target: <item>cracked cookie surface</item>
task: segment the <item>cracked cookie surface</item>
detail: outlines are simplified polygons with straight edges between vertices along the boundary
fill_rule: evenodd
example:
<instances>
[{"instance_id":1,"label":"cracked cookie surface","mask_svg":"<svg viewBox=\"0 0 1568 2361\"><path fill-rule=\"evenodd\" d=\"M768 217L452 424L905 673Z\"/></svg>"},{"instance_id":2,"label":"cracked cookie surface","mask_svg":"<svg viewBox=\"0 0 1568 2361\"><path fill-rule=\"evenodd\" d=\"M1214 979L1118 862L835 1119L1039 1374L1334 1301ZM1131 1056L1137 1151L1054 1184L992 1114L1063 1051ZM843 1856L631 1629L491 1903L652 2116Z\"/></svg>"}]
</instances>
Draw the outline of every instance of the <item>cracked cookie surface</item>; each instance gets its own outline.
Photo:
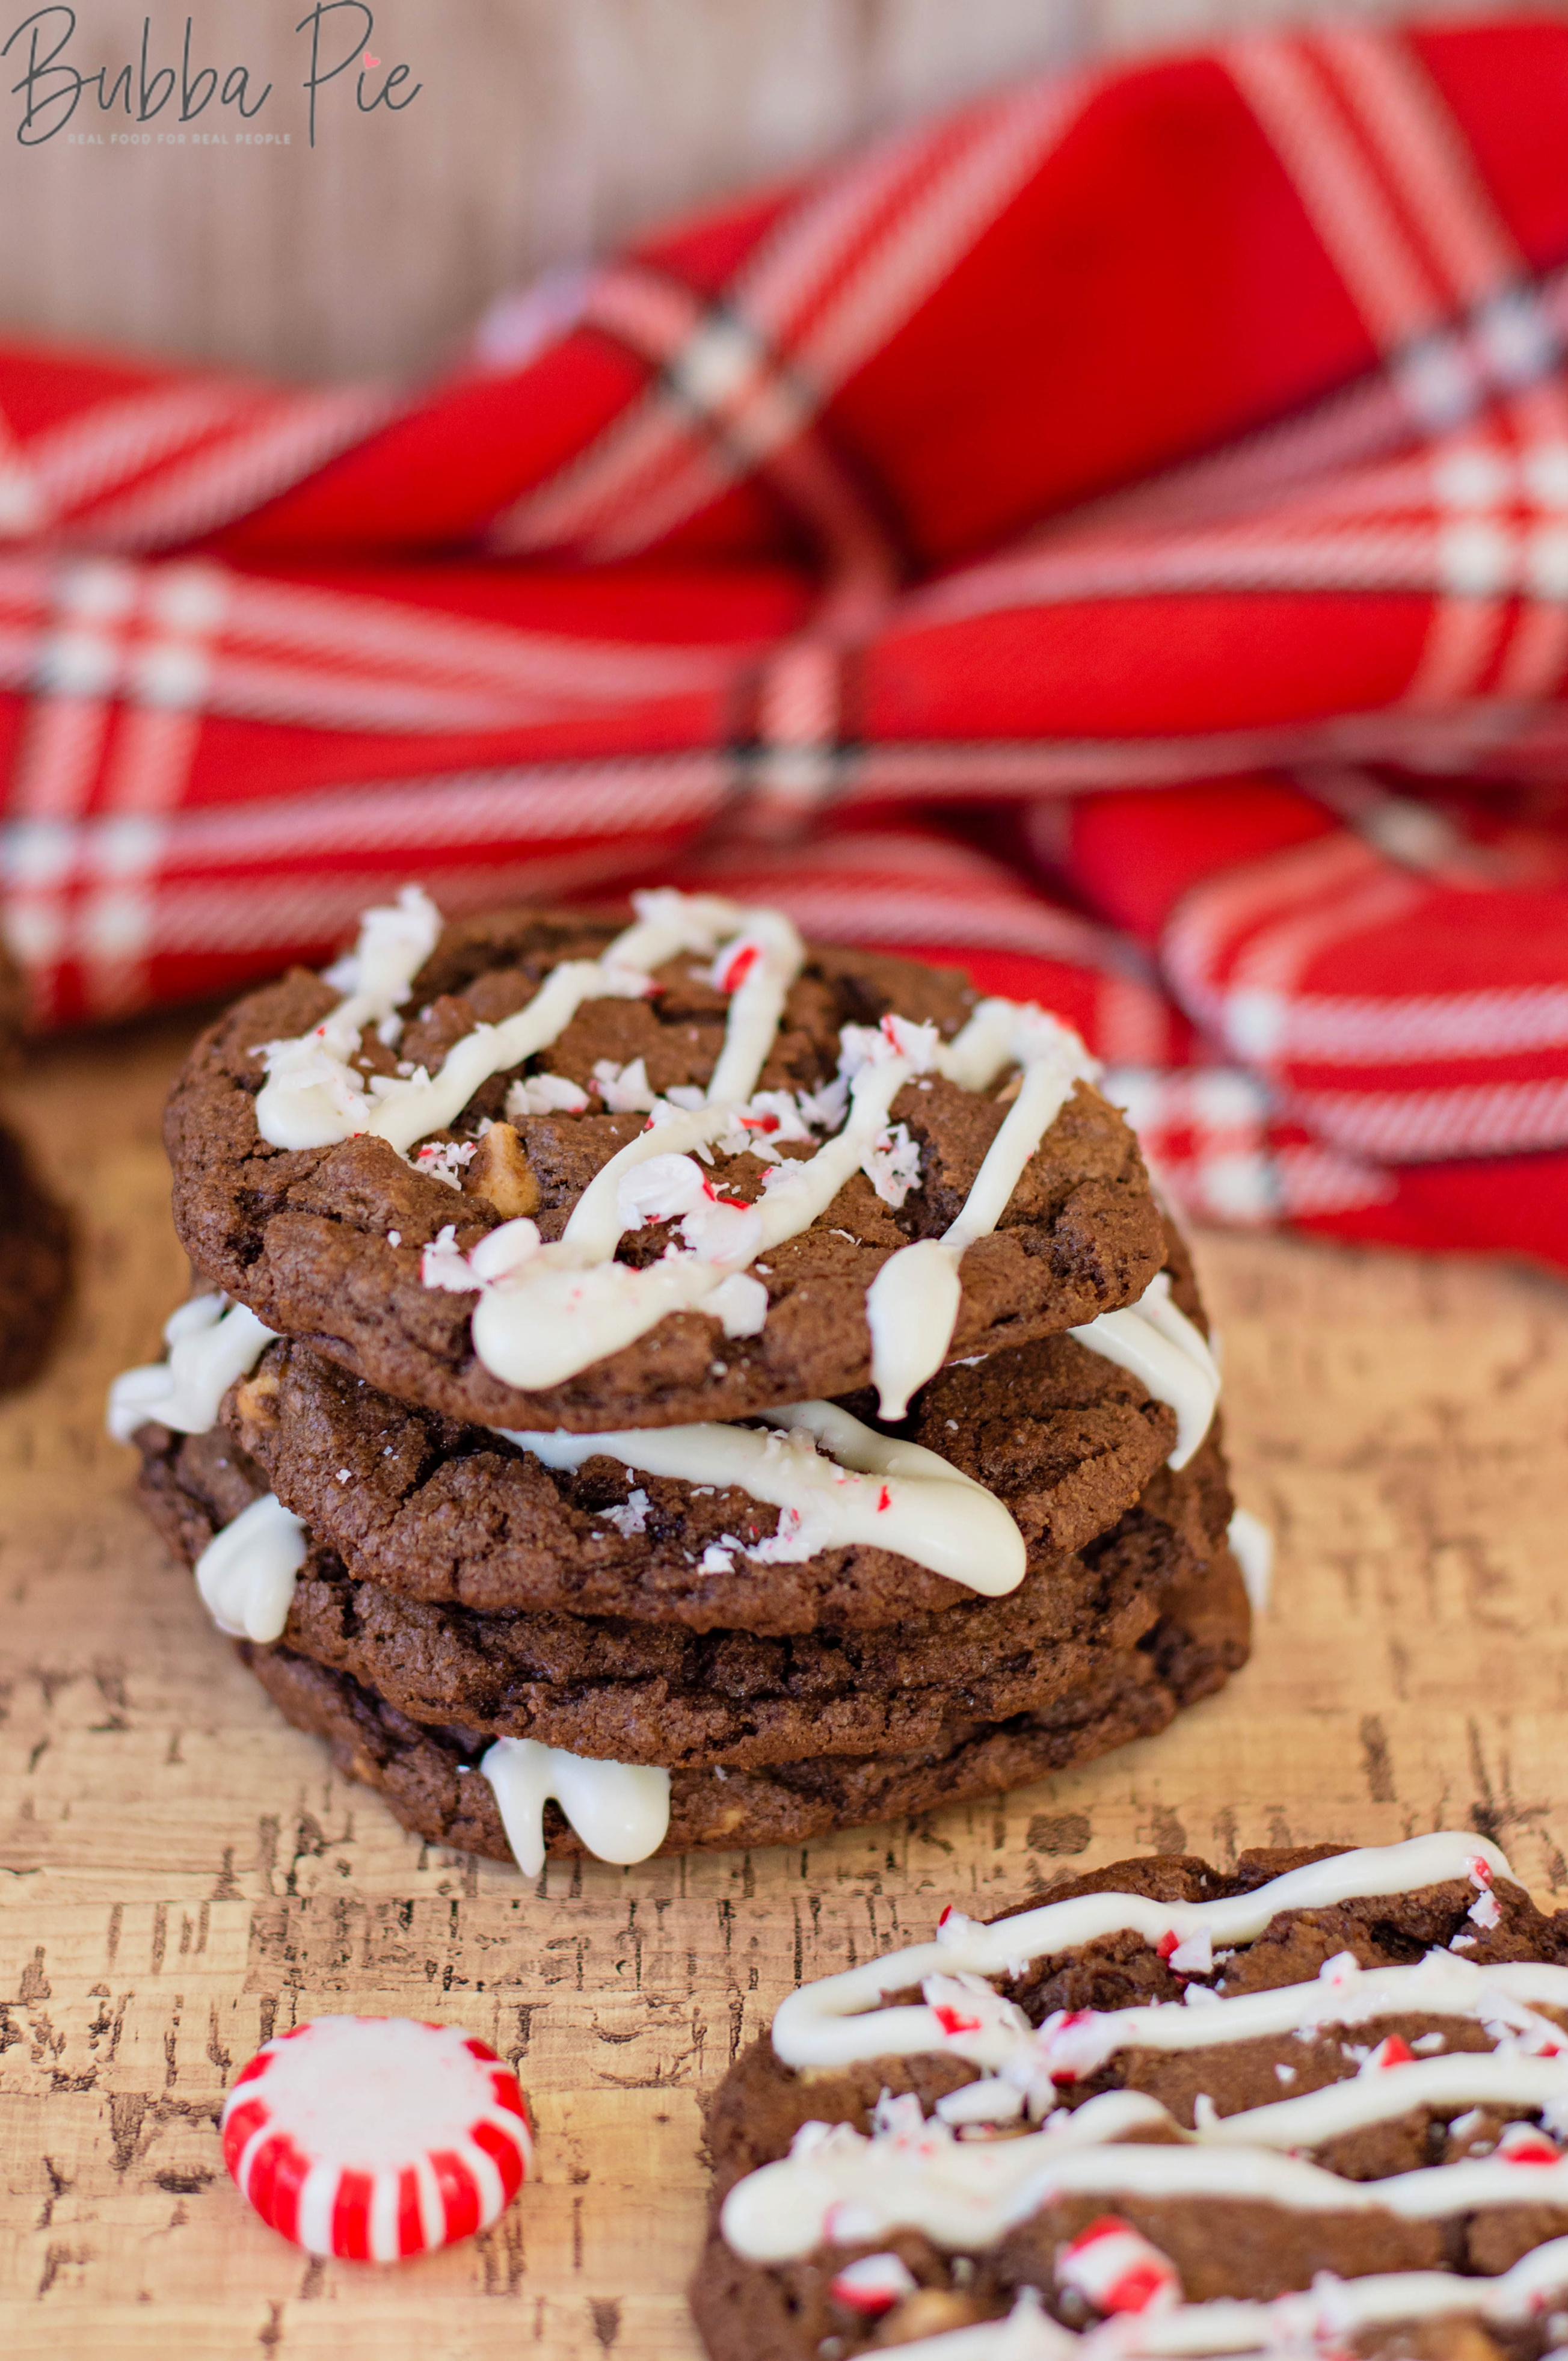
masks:
<instances>
[{"instance_id":1,"label":"cracked cookie surface","mask_svg":"<svg viewBox=\"0 0 1568 2361\"><path fill-rule=\"evenodd\" d=\"M476 1358L468 1331L473 1298L424 1287L421 1254L449 1224L466 1253L502 1218L489 1203L411 1167L384 1140L362 1136L328 1148L283 1150L261 1140L255 1119L263 1043L308 1032L337 1002L319 977L297 972L231 1008L197 1043L171 1095L166 1124L178 1231L195 1265L277 1330L302 1338L387 1393L459 1419L496 1425L585 1431L740 1417L779 1402L848 1392L868 1382L864 1291L891 1254L953 1220L1006 1113L1005 1103L931 1076L906 1084L891 1111L920 1149L921 1182L894 1211L858 1172L815 1223L769 1252L761 1270L771 1307L760 1335L730 1339L710 1315L684 1311L565 1383L531 1394L502 1382ZM1162 1260L1161 1226L1132 1131L1091 1085L1079 1083L1025 1169L999 1226L966 1253L956 1358L1028 1342L1137 1300ZM563 914L517 913L448 927L415 983L415 1014L393 1054L369 1034L362 1046L366 1071L437 1060L466 1032L522 1008L557 961L601 953L615 928ZM761 1087L810 1092L833 1077L842 1024L874 1024L890 1012L956 1033L977 998L958 972L815 947L790 993ZM722 1039L725 997L684 957L659 970L655 1001L587 1001L550 1049L529 1062L591 1090L597 1065L642 1065L653 1091L706 1086ZM515 1125L544 1239L557 1237L588 1180L643 1124L641 1114L590 1111L521 1116ZM502 1111L511 1072L484 1083L443 1138L466 1142ZM735 1200L754 1201L766 1167L749 1155L714 1154L712 1180ZM621 1258L642 1261L663 1251L663 1232L651 1229L622 1240Z\"/></svg>"}]
</instances>

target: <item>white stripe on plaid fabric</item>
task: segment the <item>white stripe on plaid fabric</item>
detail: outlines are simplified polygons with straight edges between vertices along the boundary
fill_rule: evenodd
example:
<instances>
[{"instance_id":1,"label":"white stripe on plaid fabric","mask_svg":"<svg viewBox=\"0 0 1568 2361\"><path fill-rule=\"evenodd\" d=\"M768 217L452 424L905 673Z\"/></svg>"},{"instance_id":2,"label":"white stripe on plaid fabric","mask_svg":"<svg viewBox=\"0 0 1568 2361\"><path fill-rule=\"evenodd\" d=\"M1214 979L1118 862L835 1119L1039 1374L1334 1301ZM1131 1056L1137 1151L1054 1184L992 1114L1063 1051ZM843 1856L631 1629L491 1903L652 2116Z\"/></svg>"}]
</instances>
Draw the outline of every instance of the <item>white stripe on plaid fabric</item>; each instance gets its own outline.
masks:
<instances>
[{"instance_id":1,"label":"white stripe on plaid fabric","mask_svg":"<svg viewBox=\"0 0 1568 2361\"><path fill-rule=\"evenodd\" d=\"M784 218L729 291L730 315L744 315L756 345L785 334L802 313L813 306L873 231L896 214L908 181L927 153L929 135L916 132L885 142ZM552 481L527 493L492 528L499 546L532 547L586 539L612 526L640 495L663 484L670 469L694 459L718 464L708 445L690 445L690 415L669 404L661 388L654 388L607 428L592 447L567 464ZM595 299L598 276L576 289L576 310L585 317ZM706 498L723 486L717 475ZM696 301L688 291L681 291L689 308Z\"/></svg>"},{"instance_id":2,"label":"white stripe on plaid fabric","mask_svg":"<svg viewBox=\"0 0 1568 2361\"><path fill-rule=\"evenodd\" d=\"M1321 37L1362 118L1393 167L1408 203L1470 320L1484 377L1503 392L1502 413L1525 446L1568 456L1568 404L1555 373L1562 348L1553 325L1530 281L1528 265L1492 200L1451 114L1407 45L1381 32L1349 27ZM1495 639L1503 641L1497 684L1505 694L1543 696L1556 685L1568 654L1568 616L1560 604L1536 604L1523 611L1498 600L1483 615L1473 601L1456 598L1454 620L1444 631L1442 611L1433 625L1432 646L1411 693L1442 695L1483 681Z\"/></svg>"},{"instance_id":3,"label":"white stripe on plaid fabric","mask_svg":"<svg viewBox=\"0 0 1568 2361\"><path fill-rule=\"evenodd\" d=\"M489 729L541 723L611 704L707 692L725 685L755 653L748 646L664 647L571 640L303 585L287 585L226 573L223 646L214 651L204 689L204 709L325 726L396 730ZM34 667L34 646L13 628L19 620L46 620L47 577L33 558L0 559L0 614L14 625L0 634L0 681L20 686ZM138 577L155 596L159 568Z\"/></svg>"},{"instance_id":4,"label":"white stripe on plaid fabric","mask_svg":"<svg viewBox=\"0 0 1568 2361\"><path fill-rule=\"evenodd\" d=\"M71 536L119 552L149 551L197 539L273 500L386 423L402 404L385 387L351 385L276 398L257 413L235 422L227 433L113 500L96 505L80 521Z\"/></svg>"},{"instance_id":5,"label":"white stripe on plaid fabric","mask_svg":"<svg viewBox=\"0 0 1568 2361\"><path fill-rule=\"evenodd\" d=\"M955 960L980 950L1008 950L1091 969L1113 971L1135 983L1136 955L1115 937L1070 912L1054 907L1018 885L986 858L959 844L876 834L800 846L778 868L749 859L743 850L720 849L683 864L681 877L730 892L763 895L806 930L827 939L954 946Z\"/></svg>"},{"instance_id":6,"label":"white stripe on plaid fabric","mask_svg":"<svg viewBox=\"0 0 1568 2361\"><path fill-rule=\"evenodd\" d=\"M90 948L87 1003L97 1015L119 1015L141 1005L148 994L148 958L154 942L155 891L152 882L164 849L163 816L182 803L198 741L210 670L210 645L224 619L228 578L219 567L199 563L161 567L145 577L141 632L127 659L127 694L105 764L102 817L82 842L91 885L74 922L78 939Z\"/></svg>"},{"instance_id":7,"label":"white stripe on plaid fabric","mask_svg":"<svg viewBox=\"0 0 1568 2361\"><path fill-rule=\"evenodd\" d=\"M907 137L868 159L850 183L815 201L774 233L725 297L726 324L736 342L725 350L719 330L711 347L715 397L705 390L704 345L684 368L684 400L656 387L554 479L529 494L495 524L499 546L534 548L571 544L602 555L598 535L609 530L616 554L641 548L703 508L778 447L781 421L799 436L832 394L920 306L987 220L996 216L1033 174L1080 106L1087 84L1037 85L977 113L936 146ZM690 404L695 398L721 432L719 442L692 441ZM697 340L710 332L699 320L690 333Z\"/></svg>"},{"instance_id":8,"label":"white stripe on plaid fabric","mask_svg":"<svg viewBox=\"0 0 1568 2361\"><path fill-rule=\"evenodd\" d=\"M1320 80L1308 45L1277 34L1249 36L1223 53L1223 61L1272 144L1324 248L1383 354L1392 356L1421 351L1417 340L1436 337L1447 310L1421 258L1416 253L1345 121ZM1469 373L1459 356L1446 371L1437 366L1437 347L1431 346L1423 362L1401 367L1397 374L1418 422L1427 427L1450 427L1471 413L1474 404Z\"/></svg>"},{"instance_id":9,"label":"white stripe on plaid fabric","mask_svg":"<svg viewBox=\"0 0 1568 2361\"><path fill-rule=\"evenodd\" d=\"M34 638L28 684L38 691L25 721L8 807L26 831L16 855L9 859L8 939L20 964L48 972L60 959L65 922L65 902L80 851L79 818L91 801L99 774L123 668L138 585L136 571L106 558L56 563L54 627ZM38 1001L37 1015L49 1018L54 1005L46 992Z\"/></svg>"},{"instance_id":10,"label":"white stripe on plaid fabric","mask_svg":"<svg viewBox=\"0 0 1568 2361\"><path fill-rule=\"evenodd\" d=\"M153 958L239 963L261 977L287 960L318 961L351 938L366 891L392 895L407 879L412 856L389 864L327 873L157 884L153 890ZM625 873L625 849L611 844L554 860L524 856L451 868L426 860L423 872L440 893L444 909L452 917L478 913L504 903L577 898ZM64 906L52 953L47 961L29 956L25 940L11 941L36 1005L56 1006L75 978L88 990L106 950L86 925L87 904ZM17 906L0 900L0 930L11 939Z\"/></svg>"},{"instance_id":11,"label":"white stripe on plaid fabric","mask_svg":"<svg viewBox=\"0 0 1568 2361\"><path fill-rule=\"evenodd\" d=\"M0 412L0 542L28 537L43 531L51 520L51 509L37 472L14 435L4 415Z\"/></svg>"},{"instance_id":12,"label":"white stripe on plaid fabric","mask_svg":"<svg viewBox=\"0 0 1568 2361\"><path fill-rule=\"evenodd\" d=\"M1252 1075L1233 1068L1198 1068L1172 1072L1123 1067L1106 1072L1100 1087L1127 1113L1157 1183L1188 1218L1252 1225L1356 1211L1389 1202L1396 1191L1392 1177L1370 1163L1302 1138L1296 1126L1280 1126L1269 1091Z\"/></svg>"},{"instance_id":13,"label":"white stripe on plaid fabric","mask_svg":"<svg viewBox=\"0 0 1568 2361\"><path fill-rule=\"evenodd\" d=\"M1473 1058L1497 1059L1568 1047L1568 986L1546 985L1416 994L1406 997L1361 995L1340 998L1309 993L1296 995L1283 1003L1277 1022L1277 1054L1323 1064L1400 1064Z\"/></svg>"},{"instance_id":14,"label":"white stripe on plaid fabric","mask_svg":"<svg viewBox=\"0 0 1568 2361\"><path fill-rule=\"evenodd\" d=\"M102 401L29 438L26 455L57 517L72 522L83 508L258 409L274 398L263 389L239 382L214 379L164 384Z\"/></svg>"},{"instance_id":15,"label":"white stripe on plaid fabric","mask_svg":"<svg viewBox=\"0 0 1568 2361\"><path fill-rule=\"evenodd\" d=\"M297 796L191 807L170 816L164 861L168 873L212 868L216 873L275 869L292 862L323 860L359 851L414 862L473 845L584 840L601 836L630 845L626 859L635 859L637 843L689 829L714 814L731 782L730 765L720 753L700 751L688 754L631 758L590 766L566 764L366 782Z\"/></svg>"},{"instance_id":16,"label":"white stripe on plaid fabric","mask_svg":"<svg viewBox=\"0 0 1568 2361\"><path fill-rule=\"evenodd\" d=\"M1499 419L1526 439L1563 438L1565 414L1560 390L1548 382L1556 346L1524 263L1489 198L1453 119L1404 44L1385 34L1353 28L1300 44L1247 44L1255 71L1235 69L1419 418L1431 430L1476 415L1492 387L1506 395ZM1535 609L1527 633L1513 631L1512 533L1502 519L1462 516L1442 535L1447 577L1408 692L1414 702L1439 705L1480 686L1497 665L1513 695L1544 694L1561 673L1568 635L1560 616ZM1424 258L1386 199L1376 175L1382 173L1425 239ZM1317 67L1347 110L1343 126L1315 81ZM1437 331L1423 311L1432 300L1462 324Z\"/></svg>"},{"instance_id":17,"label":"white stripe on plaid fabric","mask_svg":"<svg viewBox=\"0 0 1568 2361\"><path fill-rule=\"evenodd\" d=\"M1343 1148L1392 1163L1502 1156L1568 1146L1568 1078L1536 1082L1503 1082L1427 1091L1343 1092L1294 1091L1288 1103L1304 1123Z\"/></svg>"},{"instance_id":18,"label":"white stripe on plaid fabric","mask_svg":"<svg viewBox=\"0 0 1568 2361\"><path fill-rule=\"evenodd\" d=\"M1169 917L1161 940L1161 963L1171 987L1189 1014L1224 1041L1250 1065L1266 1067L1277 1060L1281 1011L1306 961L1330 944L1401 915L1420 902L1428 889L1422 882L1388 863L1356 835L1337 832L1226 870L1189 890Z\"/></svg>"},{"instance_id":19,"label":"white stripe on plaid fabric","mask_svg":"<svg viewBox=\"0 0 1568 2361\"><path fill-rule=\"evenodd\" d=\"M1283 1012L1307 968L1349 940L1376 937L1380 930L1413 914L1428 898L1430 888L1406 873L1387 869L1329 901L1255 925L1239 945L1232 933L1230 971L1222 983L1211 975L1201 989L1193 982L1190 1014L1203 1009L1204 1019L1246 1063L1267 1071L1280 1064Z\"/></svg>"}]
</instances>

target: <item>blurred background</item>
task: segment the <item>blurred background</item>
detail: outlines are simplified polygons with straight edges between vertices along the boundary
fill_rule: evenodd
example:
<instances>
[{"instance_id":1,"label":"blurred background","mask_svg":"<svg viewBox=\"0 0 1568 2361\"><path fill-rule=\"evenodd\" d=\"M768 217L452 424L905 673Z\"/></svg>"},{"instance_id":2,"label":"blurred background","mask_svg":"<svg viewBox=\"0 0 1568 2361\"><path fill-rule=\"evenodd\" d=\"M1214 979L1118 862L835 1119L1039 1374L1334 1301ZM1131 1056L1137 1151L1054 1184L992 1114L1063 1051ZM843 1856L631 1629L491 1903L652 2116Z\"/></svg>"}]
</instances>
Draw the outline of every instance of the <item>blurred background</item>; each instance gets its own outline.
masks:
<instances>
[{"instance_id":1,"label":"blurred background","mask_svg":"<svg viewBox=\"0 0 1568 2361\"><path fill-rule=\"evenodd\" d=\"M0 314L9 329L309 376L418 370L441 359L492 295L547 266L581 260L674 211L821 159L855 141L1030 71L1089 57L1139 53L1255 24L1306 20L1322 13L1276 0L374 0L374 54L410 64L422 87L400 137L380 115L356 117L347 75L320 93L320 144L305 151L303 0L190 0L192 68L238 64L278 87L263 120L293 135L290 148L88 148L60 136L30 150L0 139ZM145 0L84 0L74 50L87 67L137 56ZM152 66L176 54L185 10L153 11ZM1351 0L1335 16L1390 16L1381 0ZM6 32L27 13L14 0Z\"/></svg>"}]
</instances>

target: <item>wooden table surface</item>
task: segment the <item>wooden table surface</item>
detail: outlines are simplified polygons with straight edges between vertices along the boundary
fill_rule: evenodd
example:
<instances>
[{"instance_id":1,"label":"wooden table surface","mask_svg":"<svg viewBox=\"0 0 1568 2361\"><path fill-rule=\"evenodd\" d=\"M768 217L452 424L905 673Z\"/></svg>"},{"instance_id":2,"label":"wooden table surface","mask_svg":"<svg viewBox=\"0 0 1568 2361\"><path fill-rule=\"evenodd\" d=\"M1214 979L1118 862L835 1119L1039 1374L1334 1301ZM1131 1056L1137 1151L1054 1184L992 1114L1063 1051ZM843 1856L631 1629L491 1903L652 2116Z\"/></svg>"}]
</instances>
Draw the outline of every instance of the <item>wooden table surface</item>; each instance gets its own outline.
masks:
<instances>
[{"instance_id":1,"label":"wooden table surface","mask_svg":"<svg viewBox=\"0 0 1568 2361\"><path fill-rule=\"evenodd\" d=\"M149 1356L185 1275L168 1220L159 1107L188 1027L167 1023L45 1051L11 1099L83 1222L82 1290L70 1334L47 1380L0 1415L0 2347L8 2356L330 2356L334 2361L692 2356L681 2290L699 2238L698 2100L793 1982L926 1933L944 1899L988 1912L1077 1869L1139 1850L1189 1848L1223 1860L1249 1842L1378 1841L1464 1821L1500 1839L1537 1890L1568 1890L1568 1662L1562 1597L1568 1290L1498 1265L1414 1260L1236 1235L1201 1238L1201 1261L1226 1346L1228 1414L1239 1492L1279 1533L1278 1584L1249 1670L1164 1737L1007 1797L788 1851L700 1856L631 1869L551 1864L539 1881L422 1846L269 1709L128 1499L129 1454L104 1438L101 1399L116 1368ZM499 2225L478 2241L393 2272L309 2261L250 2216L224 2173L214 2123L227 2079L263 2037L303 2015L363 2008L458 2020L516 2061L537 2110L540 2172Z\"/></svg>"}]
</instances>

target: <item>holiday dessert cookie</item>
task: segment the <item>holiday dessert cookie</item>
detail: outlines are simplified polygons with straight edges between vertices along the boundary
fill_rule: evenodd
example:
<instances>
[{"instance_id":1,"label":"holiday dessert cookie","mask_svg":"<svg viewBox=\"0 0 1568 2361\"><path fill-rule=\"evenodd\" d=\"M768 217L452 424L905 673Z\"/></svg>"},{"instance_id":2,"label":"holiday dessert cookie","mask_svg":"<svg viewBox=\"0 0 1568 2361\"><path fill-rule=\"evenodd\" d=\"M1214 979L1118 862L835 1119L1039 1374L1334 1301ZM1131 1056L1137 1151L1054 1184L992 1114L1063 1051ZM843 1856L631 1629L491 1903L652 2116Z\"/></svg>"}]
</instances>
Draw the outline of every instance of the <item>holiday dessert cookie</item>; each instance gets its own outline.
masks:
<instances>
[{"instance_id":1,"label":"holiday dessert cookie","mask_svg":"<svg viewBox=\"0 0 1568 2361\"><path fill-rule=\"evenodd\" d=\"M806 1484L789 1504L790 1481L811 1466L798 1449L767 1452L768 1429L633 1430L608 1450L583 1458L545 1439L540 1454L496 1431L456 1424L391 1401L300 1345L275 1344L229 1397L226 1423L280 1497L358 1576L411 1598L465 1605L482 1612L564 1611L776 1633L883 1627L959 1605L973 1593L934 1565L953 1544L970 1565L989 1548L999 1565L1018 1544L1001 1519L974 1503L951 1543L930 1512L941 1499L905 1451L898 1490L884 1508L877 1484L850 1516L858 1488L840 1484L821 1499ZM1062 1336L945 1372L921 1391L902 1437L942 1463L936 1480L962 1477L985 1488L1015 1524L1028 1563L1063 1582L1065 1558L1111 1528L1143 1493L1176 1445L1176 1415L1131 1374ZM851 1398L840 1431L866 1445L875 1408L866 1396ZM823 1527L810 1551L800 1541L801 1516L815 1513ZM691 1433L684 1475L675 1439ZM772 1477L770 1499L744 1488Z\"/></svg>"},{"instance_id":2,"label":"holiday dessert cookie","mask_svg":"<svg viewBox=\"0 0 1568 2361\"><path fill-rule=\"evenodd\" d=\"M641 896L630 927L529 911L443 928L429 903L411 889L394 908L369 913L356 952L323 979L299 972L240 1003L200 1041L170 1102L176 1224L195 1265L271 1328L303 1339L390 1396L473 1424L591 1433L718 1420L871 1385L890 1419L945 1364L1118 1315L1143 1296L1165 1255L1161 1228L1133 1134L1092 1086L1093 1066L1075 1036L1040 1009L977 997L956 972L804 944L782 915L674 893Z\"/></svg>"},{"instance_id":3,"label":"holiday dessert cookie","mask_svg":"<svg viewBox=\"0 0 1568 2361\"><path fill-rule=\"evenodd\" d=\"M1049 1774L1166 1728L1178 1710L1217 1689L1245 1653L1249 1612L1240 1572L1227 1552L1185 1592L1167 1595L1165 1614L1136 1647L1121 1652L1083 1687L1043 1712L990 1725L957 1719L937 1742L911 1755L828 1755L743 1770L665 1770L586 1760L532 1741L490 1741L485 1733L414 1722L353 1679L286 1650L240 1643L241 1654L288 1719L326 1740L342 1772L379 1789L401 1823L426 1839L515 1861L532 1875L548 1855L624 1861L707 1847L741 1849L802 1841L831 1831L961 1803Z\"/></svg>"},{"instance_id":4,"label":"holiday dessert cookie","mask_svg":"<svg viewBox=\"0 0 1568 2361\"><path fill-rule=\"evenodd\" d=\"M948 1369L927 1381L898 1429L877 1423L871 1395L777 1407L757 1421L576 1434L484 1431L398 1404L217 1295L197 1296L167 1323L168 1357L115 1380L109 1422L141 1451L143 1497L213 1615L289 1717L329 1739L344 1766L383 1788L400 1817L426 1836L543 1861L546 1807L561 1807L557 1839L620 1861L680 1844L778 1841L1032 1777L1157 1729L1245 1660L1249 1602L1225 1539L1235 1532L1214 1418L1218 1379L1185 1255L1172 1235L1166 1268L1102 1347L1102 1323Z\"/></svg>"},{"instance_id":5,"label":"holiday dessert cookie","mask_svg":"<svg viewBox=\"0 0 1568 2361\"><path fill-rule=\"evenodd\" d=\"M1079 1555L1055 1552L1014 1591L874 1630L768 1638L737 1629L704 1631L565 1613L489 1614L411 1601L377 1581L353 1578L332 1549L269 1516L260 1535L269 1560L280 1532L291 1572L286 1600L269 1577L261 1586L271 1619L257 1618L231 1596L227 1624L349 1676L417 1723L543 1742L598 1759L664 1766L753 1768L827 1754L909 1754L941 1742L956 1719L994 1723L1026 1714L1047 1718L1100 1686L1111 1695L1123 1682L1125 1657L1160 1620L1168 1596L1190 1589L1223 1551L1232 1506L1215 1439L1181 1472L1159 1467L1141 1499ZM203 1590L222 1612L212 1570L218 1535L256 1513L267 1484L224 1433L179 1439L152 1425L140 1429L144 1498L178 1555L201 1569ZM1245 1617L1227 1664L1245 1651Z\"/></svg>"},{"instance_id":6,"label":"holiday dessert cookie","mask_svg":"<svg viewBox=\"0 0 1568 2361\"><path fill-rule=\"evenodd\" d=\"M1353 2354L1533 2361L1560 2344L1568 2272L1568 1913L1542 1916L1488 1840L1452 1832L1380 1850L1244 1853L1234 1871L1173 1856L1117 1863L985 1925L945 1910L931 1941L802 1987L727 2077L708 2108L716 2221L690 2298L712 2361L835 2361L891 2345L929 2361L1055 2361L1069 2355Z\"/></svg>"},{"instance_id":7,"label":"holiday dessert cookie","mask_svg":"<svg viewBox=\"0 0 1568 2361\"><path fill-rule=\"evenodd\" d=\"M25 1148L14 1135L0 1126L0 1393L23 1385L38 1374L53 1344L69 1293L71 1233L68 1216L38 1180Z\"/></svg>"}]
</instances>

